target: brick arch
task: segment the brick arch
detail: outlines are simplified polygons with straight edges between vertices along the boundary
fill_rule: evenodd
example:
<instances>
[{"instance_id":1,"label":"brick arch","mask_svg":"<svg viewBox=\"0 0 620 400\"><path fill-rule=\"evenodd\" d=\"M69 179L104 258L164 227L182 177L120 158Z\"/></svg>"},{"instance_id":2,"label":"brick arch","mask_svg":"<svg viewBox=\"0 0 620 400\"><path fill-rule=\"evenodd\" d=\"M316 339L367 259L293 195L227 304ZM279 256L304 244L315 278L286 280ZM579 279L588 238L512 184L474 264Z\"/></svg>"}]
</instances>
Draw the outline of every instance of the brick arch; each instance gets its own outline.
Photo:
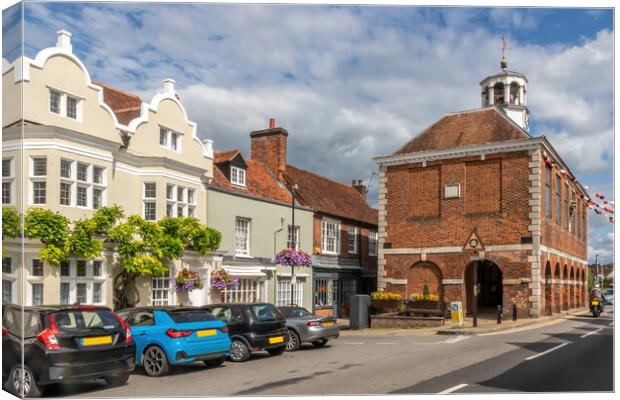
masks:
<instances>
[{"instance_id":1,"label":"brick arch","mask_svg":"<svg viewBox=\"0 0 620 400\"><path fill-rule=\"evenodd\" d=\"M424 283L427 283L431 294L435 294L439 296L440 300L443 300L443 294L442 273L439 267L435 263L428 261L420 261L411 266L407 272L407 299L409 299L412 294L417 293L421 294L423 291Z\"/></svg>"},{"instance_id":2,"label":"brick arch","mask_svg":"<svg viewBox=\"0 0 620 400\"><path fill-rule=\"evenodd\" d=\"M508 295L513 295L503 285L504 272L498 263L491 258L486 258L478 261L478 282L480 286L479 301L480 310L484 307L490 307L494 310L497 305L504 306L504 297ZM463 271L465 306L466 312L469 316L473 311L473 271L474 261L467 263ZM484 304L485 300L492 304Z\"/></svg>"},{"instance_id":3,"label":"brick arch","mask_svg":"<svg viewBox=\"0 0 620 400\"><path fill-rule=\"evenodd\" d=\"M561 272L561 268L559 262L556 262L554 270L553 278L555 282L553 285L554 299L554 312L558 313L561 311L562 297L562 293L561 289L562 289L561 281L562 277Z\"/></svg>"},{"instance_id":4,"label":"brick arch","mask_svg":"<svg viewBox=\"0 0 620 400\"><path fill-rule=\"evenodd\" d=\"M550 316L553 312L553 298L554 296L553 291L552 276L551 265L548 260L545 267L545 278L544 283L545 290L544 294L545 306L545 314Z\"/></svg>"},{"instance_id":5,"label":"brick arch","mask_svg":"<svg viewBox=\"0 0 620 400\"><path fill-rule=\"evenodd\" d=\"M586 304L587 298L587 277L586 268L582 266L581 271L581 292L580 290L581 296L581 305L583 308Z\"/></svg>"}]
</instances>

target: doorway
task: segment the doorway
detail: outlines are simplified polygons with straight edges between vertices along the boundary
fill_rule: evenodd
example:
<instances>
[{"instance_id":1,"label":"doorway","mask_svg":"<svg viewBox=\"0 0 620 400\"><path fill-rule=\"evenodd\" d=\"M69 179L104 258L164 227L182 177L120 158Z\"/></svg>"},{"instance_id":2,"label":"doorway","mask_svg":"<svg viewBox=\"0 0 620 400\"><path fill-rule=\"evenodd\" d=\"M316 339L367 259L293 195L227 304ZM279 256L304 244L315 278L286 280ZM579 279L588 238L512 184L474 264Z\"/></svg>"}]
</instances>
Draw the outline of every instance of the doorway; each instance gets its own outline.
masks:
<instances>
[{"instance_id":1,"label":"doorway","mask_svg":"<svg viewBox=\"0 0 620 400\"><path fill-rule=\"evenodd\" d=\"M477 268L477 282L479 287L478 302L478 308L479 314L488 313L495 314L497 305L503 306L503 294L502 273L499 267L494 262L487 260L471 261L466 267L465 272L466 302L466 314L470 316L473 312L473 290L474 268Z\"/></svg>"}]
</instances>

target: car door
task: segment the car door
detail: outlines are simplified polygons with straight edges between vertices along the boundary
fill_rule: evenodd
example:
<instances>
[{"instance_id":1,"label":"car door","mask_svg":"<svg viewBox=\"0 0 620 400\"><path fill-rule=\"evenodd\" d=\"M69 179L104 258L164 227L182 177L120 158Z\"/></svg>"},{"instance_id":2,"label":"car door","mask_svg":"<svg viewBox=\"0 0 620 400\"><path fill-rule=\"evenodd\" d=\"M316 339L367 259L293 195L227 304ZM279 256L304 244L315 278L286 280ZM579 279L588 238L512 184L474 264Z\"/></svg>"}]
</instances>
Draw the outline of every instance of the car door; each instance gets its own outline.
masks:
<instances>
[{"instance_id":1,"label":"car door","mask_svg":"<svg viewBox=\"0 0 620 400\"><path fill-rule=\"evenodd\" d=\"M145 348L149 344L155 342L158 330L156 325L155 316L153 310L137 310L132 315L129 322L134 340L136 343L136 350L137 362L141 364L141 358Z\"/></svg>"}]
</instances>

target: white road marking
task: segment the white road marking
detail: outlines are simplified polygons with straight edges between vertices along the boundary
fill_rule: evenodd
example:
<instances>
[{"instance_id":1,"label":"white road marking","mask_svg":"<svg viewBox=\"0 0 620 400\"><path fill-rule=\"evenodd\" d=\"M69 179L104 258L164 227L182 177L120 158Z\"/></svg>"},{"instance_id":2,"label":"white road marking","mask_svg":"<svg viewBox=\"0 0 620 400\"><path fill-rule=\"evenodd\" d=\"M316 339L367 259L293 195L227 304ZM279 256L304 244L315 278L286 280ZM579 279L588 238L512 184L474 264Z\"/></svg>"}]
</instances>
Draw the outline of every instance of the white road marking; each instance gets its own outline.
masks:
<instances>
[{"instance_id":1,"label":"white road marking","mask_svg":"<svg viewBox=\"0 0 620 400\"><path fill-rule=\"evenodd\" d=\"M362 343L364 342L342 342L345 344L360 345L364 344Z\"/></svg>"},{"instance_id":2,"label":"white road marking","mask_svg":"<svg viewBox=\"0 0 620 400\"><path fill-rule=\"evenodd\" d=\"M540 357L551 352L561 348L569 344L570 343L566 342L559 345L545 351L544 352L533 355L526 358L524 359L527 360L532 360L536 358Z\"/></svg>"},{"instance_id":3,"label":"white road marking","mask_svg":"<svg viewBox=\"0 0 620 400\"><path fill-rule=\"evenodd\" d=\"M594 331L592 331L580 336L580 338L584 338L591 335L596 334L604 329L604 327L602 327Z\"/></svg>"},{"instance_id":4,"label":"white road marking","mask_svg":"<svg viewBox=\"0 0 620 400\"><path fill-rule=\"evenodd\" d=\"M439 394L448 394L457 391L469 385L467 384L459 384L443 391L436 393Z\"/></svg>"},{"instance_id":5,"label":"white road marking","mask_svg":"<svg viewBox=\"0 0 620 400\"><path fill-rule=\"evenodd\" d=\"M613 326L614 324L613 320L609 325L609 326Z\"/></svg>"},{"instance_id":6,"label":"white road marking","mask_svg":"<svg viewBox=\"0 0 620 400\"><path fill-rule=\"evenodd\" d=\"M395 345L399 343L394 342L378 342L375 344L380 345Z\"/></svg>"},{"instance_id":7,"label":"white road marking","mask_svg":"<svg viewBox=\"0 0 620 400\"><path fill-rule=\"evenodd\" d=\"M435 344L442 344L446 343L449 344L453 344L470 338L470 336L460 335L457 336L449 339L448 339L441 341L435 342Z\"/></svg>"}]
</instances>

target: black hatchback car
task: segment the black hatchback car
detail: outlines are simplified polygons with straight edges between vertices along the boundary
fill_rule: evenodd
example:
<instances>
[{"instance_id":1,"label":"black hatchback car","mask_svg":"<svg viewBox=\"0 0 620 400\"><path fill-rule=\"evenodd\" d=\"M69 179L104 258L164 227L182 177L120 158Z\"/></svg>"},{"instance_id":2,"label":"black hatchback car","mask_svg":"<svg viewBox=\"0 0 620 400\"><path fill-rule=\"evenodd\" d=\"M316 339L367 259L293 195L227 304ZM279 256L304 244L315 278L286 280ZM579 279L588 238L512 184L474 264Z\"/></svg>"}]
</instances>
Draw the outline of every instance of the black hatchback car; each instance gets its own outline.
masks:
<instances>
[{"instance_id":1,"label":"black hatchback car","mask_svg":"<svg viewBox=\"0 0 620 400\"><path fill-rule=\"evenodd\" d=\"M229 359L235 362L241 362L249 359L252 352L266 350L271 356L280 355L285 351L288 340L286 317L270 303L247 303L241 304L223 303L205 306L215 317L227 323L232 344Z\"/></svg>"},{"instance_id":2,"label":"black hatchback car","mask_svg":"<svg viewBox=\"0 0 620 400\"><path fill-rule=\"evenodd\" d=\"M91 380L102 378L110 385L122 385L128 380L130 372L135 368L135 346L129 326L109 308L97 306L45 306L21 307L15 304L3 303L2 318L2 355L3 383L6 390L18 396L37 397L41 395L46 385L54 383L66 383ZM24 351L24 363L22 369L21 354L22 343Z\"/></svg>"}]
</instances>

